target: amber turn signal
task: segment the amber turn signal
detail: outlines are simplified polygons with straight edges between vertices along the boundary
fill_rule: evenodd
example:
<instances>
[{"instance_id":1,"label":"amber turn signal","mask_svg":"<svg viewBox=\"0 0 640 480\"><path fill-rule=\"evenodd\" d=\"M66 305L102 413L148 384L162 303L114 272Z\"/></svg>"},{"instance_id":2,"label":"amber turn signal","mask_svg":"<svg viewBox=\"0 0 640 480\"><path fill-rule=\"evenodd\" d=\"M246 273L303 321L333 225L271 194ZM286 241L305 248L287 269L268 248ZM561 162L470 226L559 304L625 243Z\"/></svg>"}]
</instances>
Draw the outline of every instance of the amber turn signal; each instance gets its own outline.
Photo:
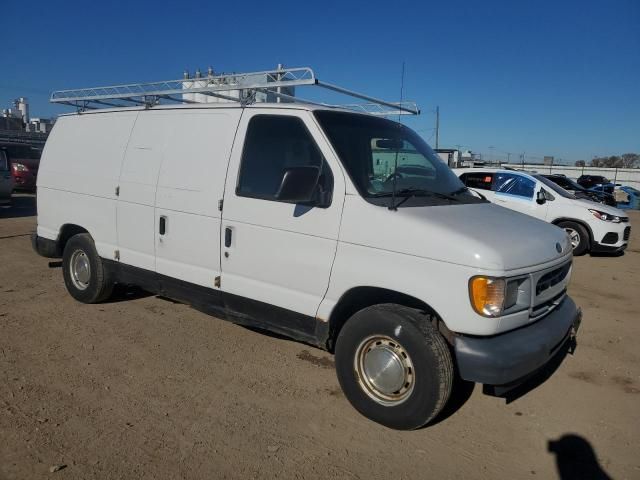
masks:
<instances>
[{"instance_id":1,"label":"amber turn signal","mask_svg":"<svg viewBox=\"0 0 640 480\"><path fill-rule=\"evenodd\" d=\"M502 312L505 298L505 288L506 284L505 279L480 276L471 278L469 285L470 297L471 303L475 311L481 315L491 317L499 316Z\"/></svg>"}]
</instances>

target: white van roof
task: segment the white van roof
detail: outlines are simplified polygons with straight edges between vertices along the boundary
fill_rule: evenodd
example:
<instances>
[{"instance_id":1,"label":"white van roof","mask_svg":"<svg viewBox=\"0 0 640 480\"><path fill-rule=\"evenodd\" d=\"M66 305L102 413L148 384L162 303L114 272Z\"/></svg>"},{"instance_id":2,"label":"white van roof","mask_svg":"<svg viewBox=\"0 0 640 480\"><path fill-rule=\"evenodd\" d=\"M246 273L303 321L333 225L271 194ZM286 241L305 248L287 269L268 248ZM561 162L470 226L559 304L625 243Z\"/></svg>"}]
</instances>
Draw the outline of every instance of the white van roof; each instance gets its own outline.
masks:
<instances>
[{"instance_id":1,"label":"white van roof","mask_svg":"<svg viewBox=\"0 0 640 480\"><path fill-rule=\"evenodd\" d=\"M230 103L178 104L173 105L169 104L156 105L151 110L179 110L210 109L239 109L244 108L255 109L296 110L315 111L322 110L341 111L347 113L368 113L366 112L358 112L343 106L322 105L310 104L302 102L279 103L261 102L248 105L242 105L238 103ZM60 116L69 116L95 114L129 111L141 111L149 109L143 106L132 106L130 107L115 107L71 112L60 114Z\"/></svg>"}]
</instances>

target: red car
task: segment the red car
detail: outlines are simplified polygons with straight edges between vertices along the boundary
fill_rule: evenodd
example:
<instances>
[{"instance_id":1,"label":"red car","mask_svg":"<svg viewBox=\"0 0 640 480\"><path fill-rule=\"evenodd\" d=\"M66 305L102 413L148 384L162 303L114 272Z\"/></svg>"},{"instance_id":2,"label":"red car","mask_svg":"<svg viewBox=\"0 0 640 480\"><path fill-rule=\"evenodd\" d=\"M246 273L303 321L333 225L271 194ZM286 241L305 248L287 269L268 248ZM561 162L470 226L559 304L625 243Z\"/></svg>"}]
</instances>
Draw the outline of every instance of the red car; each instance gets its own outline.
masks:
<instances>
[{"instance_id":1,"label":"red car","mask_svg":"<svg viewBox=\"0 0 640 480\"><path fill-rule=\"evenodd\" d=\"M14 180L14 190L35 191L36 187L36 181L40 158L40 151L27 147L21 147L12 146L7 148L7 152L11 168L11 173Z\"/></svg>"}]
</instances>

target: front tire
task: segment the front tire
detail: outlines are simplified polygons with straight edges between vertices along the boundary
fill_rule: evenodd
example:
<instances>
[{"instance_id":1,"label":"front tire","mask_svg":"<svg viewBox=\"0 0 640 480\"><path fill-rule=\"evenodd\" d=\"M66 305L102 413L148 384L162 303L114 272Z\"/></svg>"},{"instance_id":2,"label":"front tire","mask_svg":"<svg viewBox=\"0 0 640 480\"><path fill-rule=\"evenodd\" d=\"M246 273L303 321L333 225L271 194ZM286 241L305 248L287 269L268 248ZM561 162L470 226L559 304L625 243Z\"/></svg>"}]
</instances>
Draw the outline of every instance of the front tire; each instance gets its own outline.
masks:
<instances>
[{"instance_id":1,"label":"front tire","mask_svg":"<svg viewBox=\"0 0 640 480\"><path fill-rule=\"evenodd\" d=\"M112 294L114 284L107 277L102 261L98 254L91 236L87 233L75 235L66 243L63 254L63 275L66 287L71 296L82 303L96 303L106 300Z\"/></svg>"},{"instance_id":2,"label":"front tire","mask_svg":"<svg viewBox=\"0 0 640 480\"><path fill-rule=\"evenodd\" d=\"M569 221L558 222L558 226L566 231L570 238L574 256L579 256L584 254L590 249L590 240L589 235L585 227L578 223Z\"/></svg>"},{"instance_id":3,"label":"front tire","mask_svg":"<svg viewBox=\"0 0 640 480\"><path fill-rule=\"evenodd\" d=\"M445 340L422 313L414 309L393 304L370 306L358 312L349 319L338 336L335 352L336 369L339 382L348 400L364 416L390 428L408 430L419 428L431 421L443 408L451 393L454 371L452 358Z\"/></svg>"}]
</instances>

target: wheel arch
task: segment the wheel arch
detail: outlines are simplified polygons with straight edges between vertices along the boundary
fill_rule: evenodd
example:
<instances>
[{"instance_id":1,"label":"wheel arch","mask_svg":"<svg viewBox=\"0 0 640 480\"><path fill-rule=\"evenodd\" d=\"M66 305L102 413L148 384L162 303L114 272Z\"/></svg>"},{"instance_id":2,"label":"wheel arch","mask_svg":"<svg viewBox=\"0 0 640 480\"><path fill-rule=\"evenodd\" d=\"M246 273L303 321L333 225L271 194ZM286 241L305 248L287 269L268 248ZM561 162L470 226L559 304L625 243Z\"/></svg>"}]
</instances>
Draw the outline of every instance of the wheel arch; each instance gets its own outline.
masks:
<instances>
[{"instance_id":1,"label":"wheel arch","mask_svg":"<svg viewBox=\"0 0 640 480\"><path fill-rule=\"evenodd\" d=\"M329 352L334 350L336 340L342 328L355 313L370 306L384 304L395 304L419 310L425 314L425 318L438 328L448 342L451 343L453 334L448 329L439 314L426 302L413 296L397 291L380 287L366 286L352 287L342 295L333 309L329 317L329 334L327 344Z\"/></svg>"},{"instance_id":2,"label":"wheel arch","mask_svg":"<svg viewBox=\"0 0 640 480\"><path fill-rule=\"evenodd\" d=\"M60 254L62 254L67 243L71 237L78 234L85 233L90 233L85 228L79 225L75 224L68 223L61 226L58 237L57 242L57 247Z\"/></svg>"},{"instance_id":3,"label":"wheel arch","mask_svg":"<svg viewBox=\"0 0 640 480\"><path fill-rule=\"evenodd\" d=\"M593 232L590 226L585 221L573 218L567 217L559 217L550 222L557 227L560 222L568 221L573 222L579 224L585 228L588 234L589 238L589 249L593 246L594 241L594 237Z\"/></svg>"}]
</instances>

